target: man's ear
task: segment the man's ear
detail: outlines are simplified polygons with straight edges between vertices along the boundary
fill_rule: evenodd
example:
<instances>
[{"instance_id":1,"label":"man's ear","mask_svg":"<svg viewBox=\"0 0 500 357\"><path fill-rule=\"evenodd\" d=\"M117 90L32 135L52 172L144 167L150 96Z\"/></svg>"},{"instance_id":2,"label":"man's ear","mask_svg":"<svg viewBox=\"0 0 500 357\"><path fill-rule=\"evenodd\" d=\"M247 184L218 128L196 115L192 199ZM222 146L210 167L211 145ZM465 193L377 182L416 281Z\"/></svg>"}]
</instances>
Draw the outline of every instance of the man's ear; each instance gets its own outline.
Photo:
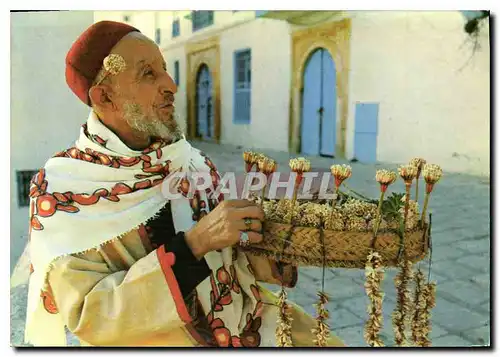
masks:
<instances>
[{"instance_id":1,"label":"man's ear","mask_svg":"<svg viewBox=\"0 0 500 357\"><path fill-rule=\"evenodd\" d=\"M113 94L112 90L110 86L105 84L100 84L89 89L89 96L93 104L99 108L111 110L114 109L114 104L112 100Z\"/></svg>"}]
</instances>

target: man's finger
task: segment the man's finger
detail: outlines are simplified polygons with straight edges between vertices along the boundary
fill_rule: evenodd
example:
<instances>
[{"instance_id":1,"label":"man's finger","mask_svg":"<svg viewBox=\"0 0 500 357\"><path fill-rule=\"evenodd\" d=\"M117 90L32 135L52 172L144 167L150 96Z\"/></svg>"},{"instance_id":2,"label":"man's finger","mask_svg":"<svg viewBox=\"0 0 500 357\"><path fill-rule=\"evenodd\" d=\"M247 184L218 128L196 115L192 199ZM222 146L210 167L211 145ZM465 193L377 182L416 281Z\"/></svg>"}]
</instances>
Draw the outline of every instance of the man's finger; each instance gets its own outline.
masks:
<instances>
[{"instance_id":1,"label":"man's finger","mask_svg":"<svg viewBox=\"0 0 500 357\"><path fill-rule=\"evenodd\" d=\"M261 207L256 205L246 207L238 208L235 209L233 214L234 219L239 220L241 220L247 218L256 219L261 221L265 221L265 216L263 211Z\"/></svg>"},{"instance_id":2,"label":"man's finger","mask_svg":"<svg viewBox=\"0 0 500 357\"><path fill-rule=\"evenodd\" d=\"M257 205L253 202L249 200L243 199L237 199L233 200L229 200L225 201L222 202L226 202L226 207L237 208L242 208L251 206L255 206Z\"/></svg>"},{"instance_id":3,"label":"man's finger","mask_svg":"<svg viewBox=\"0 0 500 357\"><path fill-rule=\"evenodd\" d=\"M257 219L247 218L243 219L238 221L238 229L241 231L250 231L261 232L262 226L262 225L261 221ZM248 220L250 224L247 224L246 220L247 220L248 219Z\"/></svg>"},{"instance_id":4,"label":"man's finger","mask_svg":"<svg viewBox=\"0 0 500 357\"><path fill-rule=\"evenodd\" d=\"M249 238L250 244L255 244L261 242L263 239L263 235L259 233L251 231L248 231L247 233Z\"/></svg>"}]
</instances>

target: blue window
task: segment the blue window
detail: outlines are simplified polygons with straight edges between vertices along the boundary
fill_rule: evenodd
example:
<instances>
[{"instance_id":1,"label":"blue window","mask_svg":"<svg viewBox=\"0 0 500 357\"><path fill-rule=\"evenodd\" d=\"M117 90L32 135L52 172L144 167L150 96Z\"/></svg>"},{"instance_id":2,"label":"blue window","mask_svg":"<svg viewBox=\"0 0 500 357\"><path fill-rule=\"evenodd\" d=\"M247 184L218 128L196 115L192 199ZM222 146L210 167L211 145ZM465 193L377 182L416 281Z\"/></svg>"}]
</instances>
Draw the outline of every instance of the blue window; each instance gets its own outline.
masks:
<instances>
[{"instance_id":1,"label":"blue window","mask_svg":"<svg viewBox=\"0 0 500 357\"><path fill-rule=\"evenodd\" d=\"M246 124L250 123L251 101L251 52L249 48L244 50L236 51L234 54L234 82L233 121L235 123L242 124Z\"/></svg>"},{"instance_id":2,"label":"blue window","mask_svg":"<svg viewBox=\"0 0 500 357\"><path fill-rule=\"evenodd\" d=\"M161 29L159 28L157 28L155 32L155 40L156 44L160 45L161 39Z\"/></svg>"},{"instance_id":3,"label":"blue window","mask_svg":"<svg viewBox=\"0 0 500 357\"><path fill-rule=\"evenodd\" d=\"M174 78L176 86L179 86L180 80L179 65L179 61L175 61L174 64Z\"/></svg>"},{"instance_id":4,"label":"blue window","mask_svg":"<svg viewBox=\"0 0 500 357\"><path fill-rule=\"evenodd\" d=\"M214 12L215 11L193 11L192 14L192 31L194 32L201 29L211 25L213 24Z\"/></svg>"},{"instance_id":5,"label":"blue window","mask_svg":"<svg viewBox=\"0 0 500 357\"><path fill-rule=\"evenodd\" d=\"M175 19L172 24L172 38L174 38L180 35L180 23L179 19Z\"/></svg>"}]
</instances>

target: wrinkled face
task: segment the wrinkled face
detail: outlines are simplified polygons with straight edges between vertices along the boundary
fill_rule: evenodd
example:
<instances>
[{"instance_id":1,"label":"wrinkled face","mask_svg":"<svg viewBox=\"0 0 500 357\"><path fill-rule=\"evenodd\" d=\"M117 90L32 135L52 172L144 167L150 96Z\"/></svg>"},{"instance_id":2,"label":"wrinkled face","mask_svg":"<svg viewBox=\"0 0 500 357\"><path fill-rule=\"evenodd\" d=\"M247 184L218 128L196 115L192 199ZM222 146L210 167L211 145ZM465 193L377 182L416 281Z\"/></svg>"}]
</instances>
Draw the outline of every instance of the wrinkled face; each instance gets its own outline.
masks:
<instances>
[{"instance_id":1,"label":"wrinkled face","mask_svg":"<svg viewBox=\"0 0 500 357\"><path fill-rule=\"evenodd\" d=\"M116 115L124 120L129 125L131 129L151 137L159 137L167 140L178 139L182 134L178 124L174 117L174 95L177 91L177 87L167 71L166 64L157 45L149 39L139 34L135 33L125 37L114 47L113 52L122 56L125 60L127 66L125 71L113 76L113 100Z\"/></svg>"}]
</instances>

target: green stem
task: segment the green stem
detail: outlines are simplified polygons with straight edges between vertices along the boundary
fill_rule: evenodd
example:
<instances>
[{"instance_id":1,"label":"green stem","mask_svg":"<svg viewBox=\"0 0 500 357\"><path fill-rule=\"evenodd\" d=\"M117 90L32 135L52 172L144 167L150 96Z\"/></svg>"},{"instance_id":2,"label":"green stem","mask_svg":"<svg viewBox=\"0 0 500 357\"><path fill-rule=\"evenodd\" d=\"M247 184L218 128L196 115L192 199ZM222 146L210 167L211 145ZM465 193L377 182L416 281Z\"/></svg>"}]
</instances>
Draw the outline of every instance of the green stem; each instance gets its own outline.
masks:
<instances>
[{"instance_id":1,"label":"green stem","mask_svg":"<svg viewBox=\"0 0 500 357\"><path fill-rule=\"evenodd\" d=\"M339 187L336 187L336 191L335 192L336 196L335 199L332 199L332 208L337 205L337 203L339 199Z\"/></svg>"},{"instance_id":2,"label":"green stem","mask_svg":"<svg viewBox=\"0 0 500 357\"><path fill-rule=\"evenodd\" d=\"M265 196L265 191L266 187L265 185L262 189L262 193L261 198L260 206L263 207L263 204Z\"/></svg>"},{"instance_id":3,"label":"green stem","mask_svg":"<svg viewBox=\"0 0 500 357\"><path fill-rule=\"evenodd\" d=\"M419 174L416 179L416 184L415 197L415 201L418 202L418 194L419 178Z\"/></svg>"},{"instance_id":4,"label":"green stem","mask_svg":"<svg viewBox=\"0 0 500 357\"><path fill-rule=\"evenodd\" d=\"M295 184L294 189L292 200L292 205L291 210L292 208L292 213L290 217L290 220L289 224L292 224L294 218L295 210L295 204L297 197L297 193L299 185L297 184Z\"/></svg>"},{"instance_id":5,"label":"green stem","mask_svg":"<svg viewBox=\"0 0 500 357\"><path fill-rule=\"evenodd\" d=\"M406 225L409 207L410 195L411 186L411 182L409 183L405 183L406 187L405 212L404 210L403 226L401 230L401 225L400 223L401 235L401 244L398 255L398 260L399 262L404 252L404 245L405 239Z\"/></svg>"},{"instance_id":6,"label":"green stem","mask_svg":"<svg viewBox=\"0 0 500 357\"><path fill-rule=\"evenodd\" d=\"M429 200L430 194L428 193L426 193L424 200L424 204L422 212L421 221L421 226L423 229L425 221L425 216Z\"/></svg>"},{"instance_id":7,"label":"green stem","mask_svg":"<svg viewBox=\"0 0 500 357\"><path fill-rule=\"evenodd\" d=\"M405 202L404 221L404 229L406 229L406 225L408 213L409 207L410 195L411 185L411 181L410 183L406 183L406 198Z\"/></svg>"},{"instance_id":8,"label":"green stem","mask_svg":"<svg viewBox=\"0 0 500 357\"><path fill-rule=\"evenodd\" d=\"M339 191L339 187L336 187L336 198L334 203L334 199L332 199L331 206L330 223L332 223L333 219L334 206L336 206L336 203L338 199Z\"/></svg>"},{"instance_id":9,"label":"green stem","mask_svg":"<svg viewBox=\"0 0 500 357\"><path fill-rule=\"evenodd\" d=\"M382 216L381 211L383 201L385 192L381 191L378 207L377 212L377 220L375 225L374 234L376 238L378 231Z\"/></svg>"}]
</instances>

